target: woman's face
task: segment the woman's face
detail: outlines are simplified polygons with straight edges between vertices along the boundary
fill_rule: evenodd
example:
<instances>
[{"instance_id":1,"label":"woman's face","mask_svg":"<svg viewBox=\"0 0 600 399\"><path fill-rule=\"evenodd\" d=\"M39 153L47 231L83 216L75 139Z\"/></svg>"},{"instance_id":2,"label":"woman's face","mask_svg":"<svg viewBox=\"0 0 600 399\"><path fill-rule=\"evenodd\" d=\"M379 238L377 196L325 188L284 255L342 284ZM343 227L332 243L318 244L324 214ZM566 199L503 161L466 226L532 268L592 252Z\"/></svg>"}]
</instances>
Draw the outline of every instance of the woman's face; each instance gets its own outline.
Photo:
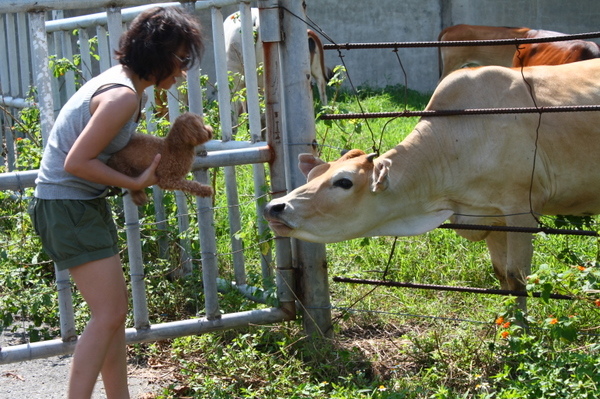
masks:
<instances>
[{"instance_id":1,"label":"woman's face","mask_svg":"<svg viewBox=\"0 0 600 399\"><path fill-rule=\"evenodd\" d=\"M156 87L162 89L168 90L176 83L176 79L180 77L185 76L185 72L189 69L190 59L188 55L182 50L180 50L173 54L173 55L176 60L176 66L172 72L172 74L164 79L156 83Z\"/></svg>"}]
</instances>

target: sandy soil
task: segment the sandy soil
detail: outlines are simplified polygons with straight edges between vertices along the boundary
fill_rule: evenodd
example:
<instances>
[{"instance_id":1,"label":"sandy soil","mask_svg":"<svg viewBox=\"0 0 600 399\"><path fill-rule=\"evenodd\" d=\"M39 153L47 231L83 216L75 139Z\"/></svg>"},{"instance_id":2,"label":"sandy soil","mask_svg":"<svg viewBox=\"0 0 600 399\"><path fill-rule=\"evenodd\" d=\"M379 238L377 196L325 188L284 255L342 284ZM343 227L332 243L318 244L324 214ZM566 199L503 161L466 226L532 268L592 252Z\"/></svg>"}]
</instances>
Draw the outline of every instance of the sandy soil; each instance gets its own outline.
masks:
<instances>
[{"instance_id":1,"label":"sandy soil","mask_svg":"<svg viewBox=\"0 0 600 399\"><path fill-rule=\"evenodd\" d=\"M0 399L65 399L66 395L69 372L72 356L68 355L2 365L0 365ZM130 394L132 399L146 399L154 397L153 393L160 389L158 373L150 369L129 365L129 378ZM22 336L5 332L0 334L0 347L22 343ZM93 399L102 399L106 397L101 379L99 379L94 391Z\"/></svg>"}]
</instances>

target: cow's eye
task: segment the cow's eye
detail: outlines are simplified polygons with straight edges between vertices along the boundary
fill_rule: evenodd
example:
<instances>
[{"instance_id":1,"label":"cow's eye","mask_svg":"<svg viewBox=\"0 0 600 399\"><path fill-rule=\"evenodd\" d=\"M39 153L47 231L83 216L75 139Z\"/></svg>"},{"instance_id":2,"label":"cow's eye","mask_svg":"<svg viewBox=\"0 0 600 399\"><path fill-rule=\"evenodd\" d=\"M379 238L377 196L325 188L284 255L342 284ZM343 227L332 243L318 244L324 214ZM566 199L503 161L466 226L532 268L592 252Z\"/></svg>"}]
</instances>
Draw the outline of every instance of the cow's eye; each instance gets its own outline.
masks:
<instances>
[{"instance_id":1,"label":"cow's eye","mask_svg":"<svg viewBox=\"0 0 600 399\"><path fill-rule=\"evenodd\" d=\"M341 178L341 179L335 181L333 184L334 187L339 187L345 189L350 189L353 185L352 181L349 179L345 178Z\"/></svg>"}]
</instances>

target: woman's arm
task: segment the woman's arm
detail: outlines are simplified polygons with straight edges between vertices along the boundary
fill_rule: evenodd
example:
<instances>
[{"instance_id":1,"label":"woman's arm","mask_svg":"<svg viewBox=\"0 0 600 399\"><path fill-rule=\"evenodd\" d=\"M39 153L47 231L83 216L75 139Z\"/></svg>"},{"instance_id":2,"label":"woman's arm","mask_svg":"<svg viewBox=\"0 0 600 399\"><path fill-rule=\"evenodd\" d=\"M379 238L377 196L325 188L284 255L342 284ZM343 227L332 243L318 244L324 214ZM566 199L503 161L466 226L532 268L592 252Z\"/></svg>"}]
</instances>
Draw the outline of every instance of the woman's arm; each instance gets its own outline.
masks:
<instances>
[{"instance_id":1,"label":"woman's arm","mask_svg":"<svg viewBox=\"0 0 600 399\"><path fill-rule=\"evenodd\" d=\"M138 177L130 177L111 168L96 158L103 151L114 138L125 124L139 111L139 98L130 88L121 87L104 92L93 98L90 106L92 115L91 119L70 150L66 158L64 167L66 171L76 176L93 182L111 186L115 186L135 190L139 190L154 184L158 181L154 173L160 159L160 154L155 159L151 166Z\"/></svg>"}]
</instances>

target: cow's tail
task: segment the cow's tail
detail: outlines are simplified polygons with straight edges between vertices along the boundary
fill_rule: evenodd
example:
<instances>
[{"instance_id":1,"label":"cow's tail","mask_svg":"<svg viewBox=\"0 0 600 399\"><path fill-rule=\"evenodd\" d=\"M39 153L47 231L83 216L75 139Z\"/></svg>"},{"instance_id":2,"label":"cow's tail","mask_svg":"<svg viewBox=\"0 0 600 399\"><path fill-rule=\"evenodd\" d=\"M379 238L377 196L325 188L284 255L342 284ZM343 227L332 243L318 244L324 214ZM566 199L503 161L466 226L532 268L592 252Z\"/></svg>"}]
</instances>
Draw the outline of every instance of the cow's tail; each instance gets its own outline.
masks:
<instances>
[{"instance_id":1,"label":"cow's tail","mask_svg":"<svg viewBox=\"0 0 600 399\"><path fill-rule=\"evenodd\" d=\"M443 71L443 62L442 55L441 46L437 46L438 60L438 66L439 78L441 78ZM448 28L444 28L440 33L437 38L438 42L443 41L443 38Z\"/></svg>"},{"instance_id":2,"label":"cow's tail","mask_svg":"<svg viewBox=\"0 0 600 399\"><path fill-rule=\"evenodd\" d=\"M311 74L316 81L322 104L327 105L326 85L333 76L333 71L330 69L325 67L323 46L321 41L317 34L310 29L307 29L310 58L310 62Z\"/></svg>"}]
</instances>

